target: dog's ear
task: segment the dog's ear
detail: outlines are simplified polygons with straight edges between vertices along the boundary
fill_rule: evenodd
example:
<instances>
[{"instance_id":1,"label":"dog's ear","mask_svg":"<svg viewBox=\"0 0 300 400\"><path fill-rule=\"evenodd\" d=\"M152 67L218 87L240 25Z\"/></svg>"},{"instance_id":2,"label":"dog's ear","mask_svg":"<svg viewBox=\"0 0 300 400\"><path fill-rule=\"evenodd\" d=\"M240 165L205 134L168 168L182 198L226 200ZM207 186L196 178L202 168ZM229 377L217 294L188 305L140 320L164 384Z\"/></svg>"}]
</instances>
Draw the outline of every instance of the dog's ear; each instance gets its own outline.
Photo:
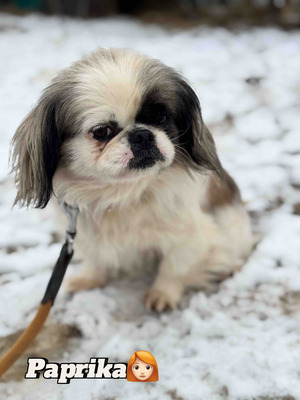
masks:
<instances>
[{"instance_id":1,"label":"dog's ear","mask_svg":"<svg viewBox=\"0 0 300 400\"><path fill-rule=\"evenodd\" d=\"M46 89L40 99L36 106L26 117L17 130L12 140L12 152L11 156L12 164L12 172L15 172L15 182L18 190L14 205L18 203L23 206L33 205L37 208L43 208L47 205L52 193L52 179L58 163L59 157L59 153L62 140L62 132L58 130L59 93L57 85L53 84Z\"/></svg>"},{"instance_id":2,"label":"dog's ear","mask_svg":"<svg viewBox=\"0 0 300 400\"><path fill-rule=\"evenodd\" d=\"M183 163L194 169L203 169L203 168L215 171L219 175L221 175L223 170L217 154L214 140L212 136L202 120L200 104L197 95L187 82L178 75L176 84L177 90L177 110L175 116L175 121L178 131L178 137L177 141L179 148L179 152L178 157Z\"/></svg>"}]
</instances>

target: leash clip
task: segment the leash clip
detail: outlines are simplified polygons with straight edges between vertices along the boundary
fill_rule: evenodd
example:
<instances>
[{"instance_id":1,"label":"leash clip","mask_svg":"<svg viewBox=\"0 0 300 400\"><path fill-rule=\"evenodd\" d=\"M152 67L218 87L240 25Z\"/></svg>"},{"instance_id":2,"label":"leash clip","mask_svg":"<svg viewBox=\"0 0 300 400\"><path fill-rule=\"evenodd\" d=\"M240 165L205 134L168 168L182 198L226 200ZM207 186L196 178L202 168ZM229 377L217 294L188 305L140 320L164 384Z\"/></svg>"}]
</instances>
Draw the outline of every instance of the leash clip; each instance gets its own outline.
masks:
<instances>
[{"instance_id":1,"label":"leash clip","mask_svg":"<svg viewBox=\"0 0 300 400\"><path fill-rule=\"evenodd\" d=\"M73 246L74 240L76 233L76 226L77 218L79 211L79 210L77 206L72 206L68 204L64 201L59 201L59 204L67 217L68 222L68 226L66 231L66 235L67 251L70 255L73 251Z\"/></svg>"}]
</instances>

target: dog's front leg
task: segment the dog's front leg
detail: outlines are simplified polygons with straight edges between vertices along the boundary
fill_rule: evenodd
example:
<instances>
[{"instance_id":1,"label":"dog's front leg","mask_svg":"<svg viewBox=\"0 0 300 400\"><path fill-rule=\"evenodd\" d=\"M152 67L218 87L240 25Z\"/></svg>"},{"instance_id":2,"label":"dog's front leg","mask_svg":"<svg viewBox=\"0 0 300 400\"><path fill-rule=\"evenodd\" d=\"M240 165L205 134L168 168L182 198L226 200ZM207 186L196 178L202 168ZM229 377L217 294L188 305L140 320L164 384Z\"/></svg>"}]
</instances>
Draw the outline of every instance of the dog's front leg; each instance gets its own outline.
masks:
<instances>
[{"instance_id":1,"label":"dog's front leg","mask_svg":"<svg viewBox=\"0 0 300 400\"><path fill-rule=\"evenodd\" d=\"M199 260L199 251L198 249L187 244L183 244L173 249L165 255L161 262L157 276L151 287L145 294L145 305L148 310L154 310L158 312L161 312L167 309L175 309L182 295L190 280L189 277L191 268Z\"/></svg>"},{"instance_id":2,"label":"dog's front leg","mask_svg":"<svg viewBox=\"0 0 300 400\"><path fill-rule=\"evenodd\" d=\"M101 252L98 250L96 245L86 248L86 253L84 256L84 264L82 269L79 274L74 276L68 277L65 287L65 291L72 293L85 290L90 290L99 287L105 286L109 279L109 273L107 267L107 263L103 256L101 258ZM83 254L83 249L81 249L81 253Z\"/></svg>"},{"instance_id":3,"label":"dog's front leg","mask_svg":"<svg viewBox=\"0 0 300 400\"><path fill-rule=\"evenodd\" d=\"M82 270L78 275L72 276L67 279L65 286L65 291L70 293L74 293L79 291L90 290L99 287L105 286L109 279L109 274L107 270L92 266L85 265Z\"/></svg>"}]
</instances>

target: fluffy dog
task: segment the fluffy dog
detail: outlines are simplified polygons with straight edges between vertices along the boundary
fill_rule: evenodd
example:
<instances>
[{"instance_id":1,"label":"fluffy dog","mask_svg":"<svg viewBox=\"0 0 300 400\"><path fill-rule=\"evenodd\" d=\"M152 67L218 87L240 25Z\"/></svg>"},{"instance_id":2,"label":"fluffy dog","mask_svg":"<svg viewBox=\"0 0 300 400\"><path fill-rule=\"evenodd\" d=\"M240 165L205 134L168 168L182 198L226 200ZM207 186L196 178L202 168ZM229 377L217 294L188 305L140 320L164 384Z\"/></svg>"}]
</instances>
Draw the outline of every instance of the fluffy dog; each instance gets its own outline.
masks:
<instances>
[{"instance_id":1,"label":"fluffy dog","mask_svg":"<svg viewBox=\"0 0 300 400\"><path fill-rule=\"evenodd\" d=\"M75 251L81 251L84 263L83 272L68 282L69 291L85 290L105 285L108 279L108 270L120 267L131 268L134 264L142 263L144 254L155 254L159 260L158 275L144 298L147 308L160 312L168 308L175 308L186 288L192 286L206 286L211 280L226 277L241 266L250 253L253 243L248 216L242 204L239 191L234 181L222 167L217 154L213 138L202 120L199 101L194 91L179 73L159 61L130 50L118 49L99 49L61 72L44 91L36 106L20 125L13 139L13 169L16 173L17 196L16 203L44 208L53 194L71 204L76 204L80 210Z\"/></svg>"}]
</instances>

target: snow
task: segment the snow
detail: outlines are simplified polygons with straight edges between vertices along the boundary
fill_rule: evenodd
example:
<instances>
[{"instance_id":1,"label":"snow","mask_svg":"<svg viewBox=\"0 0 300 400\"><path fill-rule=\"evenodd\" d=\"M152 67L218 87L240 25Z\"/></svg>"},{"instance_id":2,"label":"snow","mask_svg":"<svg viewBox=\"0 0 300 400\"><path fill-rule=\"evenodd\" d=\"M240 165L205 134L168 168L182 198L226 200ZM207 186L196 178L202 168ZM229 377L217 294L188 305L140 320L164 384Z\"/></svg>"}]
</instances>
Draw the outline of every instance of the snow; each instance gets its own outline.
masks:
<instances>
[{"instance_id":1,"label":"snow","mask_svg":"<svg viewBox=\"0 0 300 400\"><path fill-rule=\"evenodd\" d=\"M300 398L300 311L300 216L295 211L300 202L300 108L300 31L287 32L276 28L255 28L231 31L221 28L200 27L187 30L166 30L153 25L144 25L135 19L113 18L85 21L33 15L22 17L0 14L1 93L0 102L0 285L0 335L3 339L28 325L44 292L53 265L59 253L60 245L55 239L57 230L51 205L44 210L11 209L15 194L12 177L8 175L9 143L16 128L52 77L61 69L98 46L135 48L161 60L181 71L192 83L200 98L204 119L214 133L223 163L237 181L253 221L253 228L260 240L254 252L242 270L224 282L215 294L193 291L185 296L178 310L161 315L146 312L141 298L153 276L122 277L102 289L70 295L61 290L47 324L63 323L75 326L81 334L57 355L55 361L86 362L92 357L108 357L113 361L127 362L133 351L144 349L153 353L158 362L160 379L157 383L133 384L126 381L92 380L74 380L68 385L57 385L55 380L9 380L0 384L0 399L24 400L35 398L51 400L106 399L214 400L229 399L234 400ZM67 274L72 274L80 265L73 264Z\"/></svg>"},{"instance_id":2,"label":"snow","mask_svg":"<svg viewBox=\"0 0 300 400\"><path fill-rule=\"evenodd\" d=\"M251 141L257 141L262 139L266 139L279 136L280 134L280 128L276 122L275 116L272 111L272 110L260 108L259 110L255 110L250 112L245 115L238 116L235 121L236 121L236 130L238 134L247 139Z\"/></svg>"}]
</instances>

